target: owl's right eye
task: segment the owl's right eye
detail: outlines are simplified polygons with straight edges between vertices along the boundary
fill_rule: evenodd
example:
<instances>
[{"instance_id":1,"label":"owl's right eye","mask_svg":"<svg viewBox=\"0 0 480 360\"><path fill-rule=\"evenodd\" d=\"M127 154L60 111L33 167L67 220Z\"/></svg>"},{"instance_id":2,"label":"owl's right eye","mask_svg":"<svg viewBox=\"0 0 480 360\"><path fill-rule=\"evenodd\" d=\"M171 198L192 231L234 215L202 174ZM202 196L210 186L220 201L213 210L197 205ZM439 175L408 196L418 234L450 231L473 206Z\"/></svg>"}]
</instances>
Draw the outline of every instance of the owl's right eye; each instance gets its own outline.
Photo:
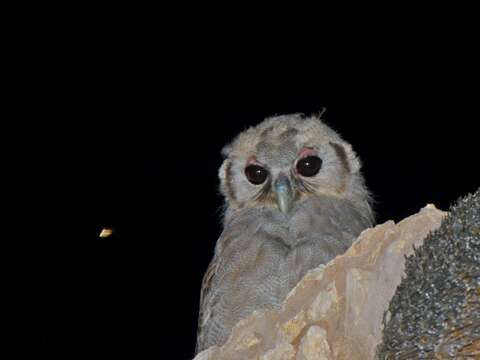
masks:
<instances>
[{"instance_id":1,"label":"owl's right eye","mask_svg":"<svg viewBox=\"0 0 480 360\"><path fill-rule=\"evenodd\" d=\"M268 176L268 173L266 169L260 166L255 164L250 164L252 165L248 165L245 169L245 174L248 180L253 184L258 185L264 183Z\"/></svg>"}]
</instances>

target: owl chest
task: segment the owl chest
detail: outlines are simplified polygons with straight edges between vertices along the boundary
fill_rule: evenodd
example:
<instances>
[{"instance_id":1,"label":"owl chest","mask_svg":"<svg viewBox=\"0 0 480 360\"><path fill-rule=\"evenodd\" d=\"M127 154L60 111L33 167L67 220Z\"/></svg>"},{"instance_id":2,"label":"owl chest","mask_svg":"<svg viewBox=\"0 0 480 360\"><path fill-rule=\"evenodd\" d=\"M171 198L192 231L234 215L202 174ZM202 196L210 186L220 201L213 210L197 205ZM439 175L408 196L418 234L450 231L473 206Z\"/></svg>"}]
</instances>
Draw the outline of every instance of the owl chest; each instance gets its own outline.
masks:
<instances>
[{"instance_id":1,"label":"owl chest","mask_svg":"<svg viewBox=\"0 0 480 360\"><path fill-rule=\"evenodd\" d=\"M230 258L228 276L223 278L231 289L231 298L239 300L238 306L242 307L251 303L255 305L262 304L270 306L278 306L292 288L305 274L309 270L320 264L323 260L318 255L317 249L313 243L314 239L308 238L294 238L292 234L284 234L260 233L253 236L247 246L239 247Z\"/></svg>"},{"instance_id":2,"label":"owl chest","mask_svg":"<svg viewBox=\"0 0 480 360\"><path fill-rule=\"evenodd\" d=\"M339 226L342 218L326 212L317 217L314 211L301 211L288 218L280 217L283 215L271 214L246 217L237 222L231 224L225 230L220 249L222 261L221 272L231 279L227 282L236 286L241 283L250 284L248 288L263 287L268 287L273 293L277 287L283 291L293 285L309 270L323 263L327 262L347 248L351 241L351 237L345 235Z\"/></svg>"},{"instance_id":3,"label":"owl chest","mask_svg":"<svg viewBox=\"0 0 480 360\"><path fill-rule=\"evenodd\" d=\"M245 279L253 277L261 283L269 282L284 287L285 283L285 276L296 279L307 270L319 264L321 260L318 253L321 235L318 231L314 233L312 228L301 226L289 226L265 223L253 232L248 231L244 232L232 254L232 258L241 277Z\"/></svg>"},{"instance_id":4,"label":"owl chest","mask_svg":"<svg viewBox=\"0 0 480 360\"><path fill-rule=\"evenodd\" d=\"M255 241L259 242L264 246L270 246L274 248L280 247L282 252L287 256L291 253L293 253L306 246L315 238L323 233L322 224L309 215L305 215L301 216L296 216L291 218L287 221L267 221L259 223L252 235Z\"/></svg>"},{"instance_id":5,"label":"owl chest","mask_svg":"<svg viewBox=\"0 0 480 360\"><path fill-rule=\"evenodd\" d=\"M250 310L262 304L266 306L279 306L287 294L304 275L309 270L327 262L337 254L345 250L345 245L335 228L321 220L311 221L308 217L301 220L290 223L285 222L253 221L228 228L222 239L221 246L218 250L222 254L216 278L218 282L220 302L224 301L236 308ZM220 299L220 294L226 294Z\"/></svg>"}]
</instances>

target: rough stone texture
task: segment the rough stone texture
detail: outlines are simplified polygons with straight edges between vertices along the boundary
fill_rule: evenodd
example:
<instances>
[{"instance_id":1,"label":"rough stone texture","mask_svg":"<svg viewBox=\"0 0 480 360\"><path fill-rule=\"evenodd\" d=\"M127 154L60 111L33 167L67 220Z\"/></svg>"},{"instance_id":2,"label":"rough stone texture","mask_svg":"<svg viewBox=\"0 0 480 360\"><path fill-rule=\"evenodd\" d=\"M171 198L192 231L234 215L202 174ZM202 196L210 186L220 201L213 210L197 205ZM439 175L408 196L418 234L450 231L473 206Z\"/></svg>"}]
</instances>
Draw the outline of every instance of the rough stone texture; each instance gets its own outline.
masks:
<instances>
[{"instance_id":1,"label":"rough stone texture","mask_svg":"<svg viewBox=\"0 0 480 360\"><path fill-rule=\"evenodd\" d=\"M378 359L480 359L480 190L474 194L464 197L451 207L449 213L438 230L430 234L406 261L406 275L397 289L389 305L389 317L385 322L382 342L378 350Z\"/></svg>"},{"instance_id":2,"label":"rough stone texture","mask_svg":"<svg viewBox=\"0 0 480 360\"><path fill-rule=\"evenodd\" d=\"M390 221L363 232L348 251L331 262L310 271L289 294L280 310L262 310L254 312L251 316L239 322L234 328L227 342L221 347L213 347L197 355L196 360L272 360L357 359L361 360L374 359L375 349L381 340L383 316L402 276L404 269L405 255L411 254L413 250L412 245L419 246L430 231L438 228L445 213L437 209L432 205L428 205L418 213L407 218L396 224Z\"/></svg>"}]
</instances>

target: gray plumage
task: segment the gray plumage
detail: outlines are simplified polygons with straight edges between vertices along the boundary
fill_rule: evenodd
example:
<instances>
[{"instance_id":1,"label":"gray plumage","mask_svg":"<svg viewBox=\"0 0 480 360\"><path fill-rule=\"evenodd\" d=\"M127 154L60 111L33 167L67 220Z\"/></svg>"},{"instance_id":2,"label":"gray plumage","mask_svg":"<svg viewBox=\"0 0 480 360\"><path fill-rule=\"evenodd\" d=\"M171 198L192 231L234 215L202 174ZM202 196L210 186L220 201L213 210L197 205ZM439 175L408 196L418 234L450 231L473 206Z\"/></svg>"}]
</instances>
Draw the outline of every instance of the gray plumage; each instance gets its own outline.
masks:
<instances>
[{"instance_id":1,"label":"gray plumage","mask_svg":"<svg viewBox=\"0 0 480 360\"><path fill-rule=\"evenodd\" d=\"M350 145L316 116L305 117L299 114L270 117L260 124L241 133L223 152L225 159L219 171L220 189L226 200L223 231L217 243L214 256L203 279L198 329L197 352L214 345L222 345L227 339L234 325L257 309L278 308L289 292L308 270L328 262L337 255L345 252L361 231L373 224L373 217L369 203L369 196L360 173L360 162ZM256 172L247 171L250 164ZM315 168L320 162L320 168L316 174Z\"/></svg>"}]
</instances>

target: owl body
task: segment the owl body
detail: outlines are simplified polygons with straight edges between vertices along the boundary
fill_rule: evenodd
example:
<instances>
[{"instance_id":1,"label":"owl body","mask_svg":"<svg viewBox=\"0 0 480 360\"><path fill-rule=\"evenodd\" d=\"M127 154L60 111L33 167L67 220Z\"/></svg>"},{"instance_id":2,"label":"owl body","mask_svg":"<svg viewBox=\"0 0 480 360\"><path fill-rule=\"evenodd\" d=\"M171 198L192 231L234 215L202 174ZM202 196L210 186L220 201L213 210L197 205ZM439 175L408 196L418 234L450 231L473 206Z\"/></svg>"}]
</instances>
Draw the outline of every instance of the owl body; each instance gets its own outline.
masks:
<instances>
[{"instance_id":1,"label":"owl body","mask_svg":"<svg viewBox=\"0 0 480 360\"><path fill-rule=\"evenodd\" d=\"M234 325L257 309L278 309L288 293L309 270L329 261L339 254L344 253L361 231L373 224L373 218L369 203L369 197L359 172L360 164L351 147L317 117L305 118L301 115L295 114L271 118L239 135L233 143L224 150L225 160L220 170L221 190L226 198L224 229L216 245L214 257L204 277L202 288L197 351L203 350L213 345L222 345L227 339Z\"/></svg>"}]
</instances>

